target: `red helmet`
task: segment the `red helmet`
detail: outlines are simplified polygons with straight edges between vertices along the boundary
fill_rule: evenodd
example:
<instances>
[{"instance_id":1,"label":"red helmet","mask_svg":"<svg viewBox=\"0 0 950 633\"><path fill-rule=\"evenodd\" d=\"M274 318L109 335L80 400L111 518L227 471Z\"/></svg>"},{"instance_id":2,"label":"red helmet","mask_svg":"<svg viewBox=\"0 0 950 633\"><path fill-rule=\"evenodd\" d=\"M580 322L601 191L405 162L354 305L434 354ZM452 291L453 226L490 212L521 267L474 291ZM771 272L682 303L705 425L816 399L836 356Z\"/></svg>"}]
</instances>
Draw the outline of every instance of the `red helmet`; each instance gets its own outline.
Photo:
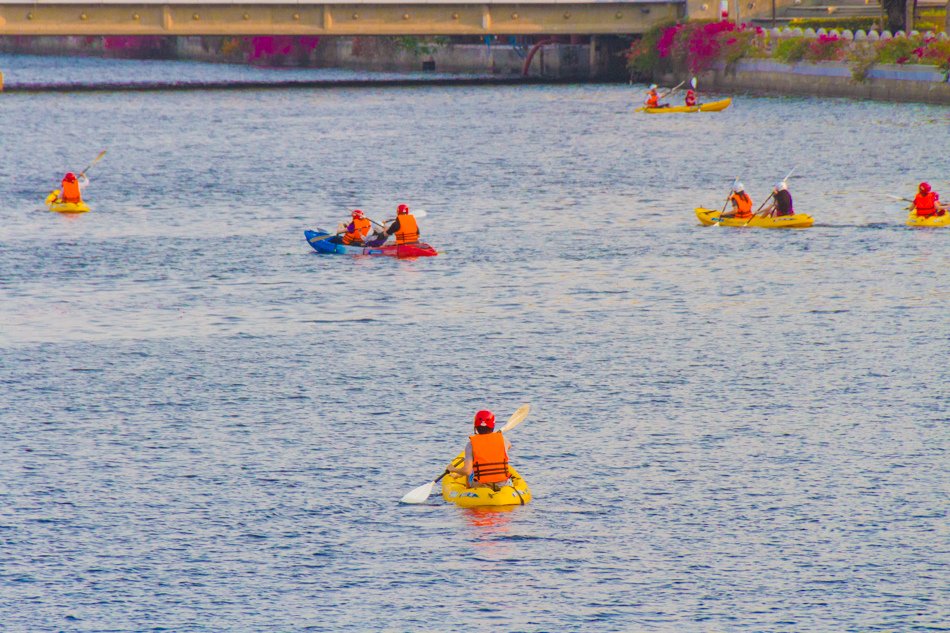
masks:
<instances>
[{"instance_id":1,"label":"red helmet","mask_svg":"<svg viewBox=\"0 0 950 633\"><path fill-rule=\"evenodd\" d=\"M70 182L76 181L77 178L76 178L75 174L71 172L67 172L64 177L63 180Z\"/></svg>"},{"instance_id":2,"label":"red helmet","mask_svg":"<svg viewBox=\"0 0 950 633\"><path fill-rule=\"evenodd\" d=\"M474 424L475 428L483 428L494 429L495 423L495 416L490 410L479 410L474 417Z\"/></svg>"},{"instance_id":3,"label":"red helmet","mask_svg":"<svg viewBox=\"0 0 950 633\"><path fill-rule=\"evenodd\" d=\"M926 182L921 182L919 186L919 190L924 194L928 194L931 190L931 186Z\"/></svg>"},{"instance_id":4,"label":"red helmet","mask_svg":"<svg viewBox=\"0 0 950 633\"><path fill-rule=\"evenodd\" d=\"M400 204L397 208L397 214L408 214L409 212L409 208L408 206L404 204Z\"/></svg>"},{"instance_id":5,"label":"red helmet","mask_svg":"<svg viewBox=\"0 0 950 633\"><path fill-rule=\"evenodd\" d=\"M359 209L355 209L352 213L352 218L355 219L360 219L365 217L364 213L363 211Z\"/></svg>"}]
</instances>

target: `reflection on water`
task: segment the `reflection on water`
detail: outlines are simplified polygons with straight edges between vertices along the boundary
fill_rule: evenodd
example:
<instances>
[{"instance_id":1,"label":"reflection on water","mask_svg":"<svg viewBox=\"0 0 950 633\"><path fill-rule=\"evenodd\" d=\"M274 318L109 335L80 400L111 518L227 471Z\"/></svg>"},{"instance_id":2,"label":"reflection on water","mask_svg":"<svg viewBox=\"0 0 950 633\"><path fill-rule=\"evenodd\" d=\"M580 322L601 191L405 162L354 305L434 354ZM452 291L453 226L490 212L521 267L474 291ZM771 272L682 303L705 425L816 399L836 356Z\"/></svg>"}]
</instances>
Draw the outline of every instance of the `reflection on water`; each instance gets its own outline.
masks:
<instances>
[{"instance_id":1,"label":"reflection on water","mask_svg":"<svg viewBox=\"0 0 950 633\"><path fill-rule=\"evenodd\" d=\"M906 194L923 178L950 192L950 158L918 151L947 130L945 108L833 100L737 98L734 107L714 117L636 117L630 112L642 86L563 86L161 94L8 95L3 98L0 251L0 415L2 424L0 619L9 630L443 630L882 631L937 630L949 621L945 551L948 401L950 230L913 230L885 193ZM511 436L514 462L532 487L533 503L507 511L467 511L431 499L426 506L400 506L399 497L434 476L463 444L478 408L508 416L521 402L532 402L532 414ZM333 224L357 206L379 220L402 202L428 210L422 233L443 255L416 261L319 256L305 243L304 228ZM699 227L692 207L719 205L737 173L758 203L791 167L795 206L817 218L815 228L791 233ZM110 152L90 173L90 213L70 218L46 212L41 201L65 171L84 165L103 148Z\"/></svg>"}]
</instances>

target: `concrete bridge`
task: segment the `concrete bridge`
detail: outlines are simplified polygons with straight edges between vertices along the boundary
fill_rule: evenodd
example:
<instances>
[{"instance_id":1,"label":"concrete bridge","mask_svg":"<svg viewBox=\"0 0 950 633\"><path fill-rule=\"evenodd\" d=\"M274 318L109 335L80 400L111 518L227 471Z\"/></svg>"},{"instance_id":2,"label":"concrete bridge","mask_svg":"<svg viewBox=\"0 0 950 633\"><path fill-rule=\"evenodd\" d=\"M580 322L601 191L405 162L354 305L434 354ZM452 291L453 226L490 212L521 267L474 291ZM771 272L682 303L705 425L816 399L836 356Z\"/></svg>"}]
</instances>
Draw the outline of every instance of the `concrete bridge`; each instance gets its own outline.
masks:
<instances>
[{"instance_id":1,"label":"concrete bridge","mask_svg":"<svg viewBox=\"0 0 950 633\"><path fill-rule=\"evenodd\" d=\"M307 35L330 36L405 35L530 35L534 34L621 35L642 33L657 24L685 16L688 0L529 0L476 3L466 0L351 0L333 3L293 2L277 0L166 0L159 2L144 0L0 0L0 35L33 36L66 35L153 35L176 36L216 35ZM716 4L711 0L703 8ZM689 0L690 6L700 0Z\"/></svg>"}]
</instances>

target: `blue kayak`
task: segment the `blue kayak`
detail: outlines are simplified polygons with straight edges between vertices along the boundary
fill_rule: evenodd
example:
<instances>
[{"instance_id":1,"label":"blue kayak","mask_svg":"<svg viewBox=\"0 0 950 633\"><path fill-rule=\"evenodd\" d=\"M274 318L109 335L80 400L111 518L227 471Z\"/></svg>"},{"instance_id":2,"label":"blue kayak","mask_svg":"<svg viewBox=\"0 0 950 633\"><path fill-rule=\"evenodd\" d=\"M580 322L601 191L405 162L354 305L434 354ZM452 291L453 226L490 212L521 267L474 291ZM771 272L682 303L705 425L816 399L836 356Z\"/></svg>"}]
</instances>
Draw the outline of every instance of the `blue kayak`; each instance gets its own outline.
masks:
<instances>
[{"instance_id":1,"label":"blue kayak","mask_svg":"<svg viewBox=\"0 0 950 633\"><path fill-rule=\"evenodd\" d=\"M317 231L305 230L305 237L313 249L320 253L329 254L340 254L378 256L388 256L400 258L423 257L438 255L437 251L426 243L420 242L400 245L392 244L386 244L375 246L344 245L340 237L319 229Z\"/></svg>"}]
</instances>

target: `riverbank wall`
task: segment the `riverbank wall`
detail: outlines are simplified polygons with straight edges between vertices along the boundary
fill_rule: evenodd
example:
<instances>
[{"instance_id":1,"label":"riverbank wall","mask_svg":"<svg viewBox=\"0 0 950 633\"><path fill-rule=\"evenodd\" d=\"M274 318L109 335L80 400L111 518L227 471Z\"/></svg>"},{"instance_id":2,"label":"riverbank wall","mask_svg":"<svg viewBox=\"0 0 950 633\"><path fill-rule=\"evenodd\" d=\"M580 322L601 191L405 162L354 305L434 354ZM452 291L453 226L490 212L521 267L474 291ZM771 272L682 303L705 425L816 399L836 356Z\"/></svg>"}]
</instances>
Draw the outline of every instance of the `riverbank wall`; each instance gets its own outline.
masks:
<instances>
[{"instance_id":1,"label":"riverbank wall","mask_svg":"<svg viewBox=\"0 0 950 633\"><path fill-rule=\"evenodd\" d=\"M577 38L487 38L478 43L440 38L386 37L203 37L0 37L0 52L45 55L82 55L121 58L175 59L219 63L233 63L275 67L308 67L397 72L430 72L585 80L626 79L622 53L629 46L629 39L613 37Z\"/></svg>"},{"instance_id":2,"label":"riverbank wall","mask_svg":"<svg viewBox=\"0 0 950 633\"><path fill-rule=\"evenodd\" d=\"M843 62L784 63L771 60L742 60L728 67L723 65L699 76L699 85L706 90L727 93L743 92L759 94L775 94L805 96L840 97L859 99L950 105L950 85L945 74L932 65L877 65L868 70L863 80L854 79L852 67Z\"/></svg>"}]
</instances>

